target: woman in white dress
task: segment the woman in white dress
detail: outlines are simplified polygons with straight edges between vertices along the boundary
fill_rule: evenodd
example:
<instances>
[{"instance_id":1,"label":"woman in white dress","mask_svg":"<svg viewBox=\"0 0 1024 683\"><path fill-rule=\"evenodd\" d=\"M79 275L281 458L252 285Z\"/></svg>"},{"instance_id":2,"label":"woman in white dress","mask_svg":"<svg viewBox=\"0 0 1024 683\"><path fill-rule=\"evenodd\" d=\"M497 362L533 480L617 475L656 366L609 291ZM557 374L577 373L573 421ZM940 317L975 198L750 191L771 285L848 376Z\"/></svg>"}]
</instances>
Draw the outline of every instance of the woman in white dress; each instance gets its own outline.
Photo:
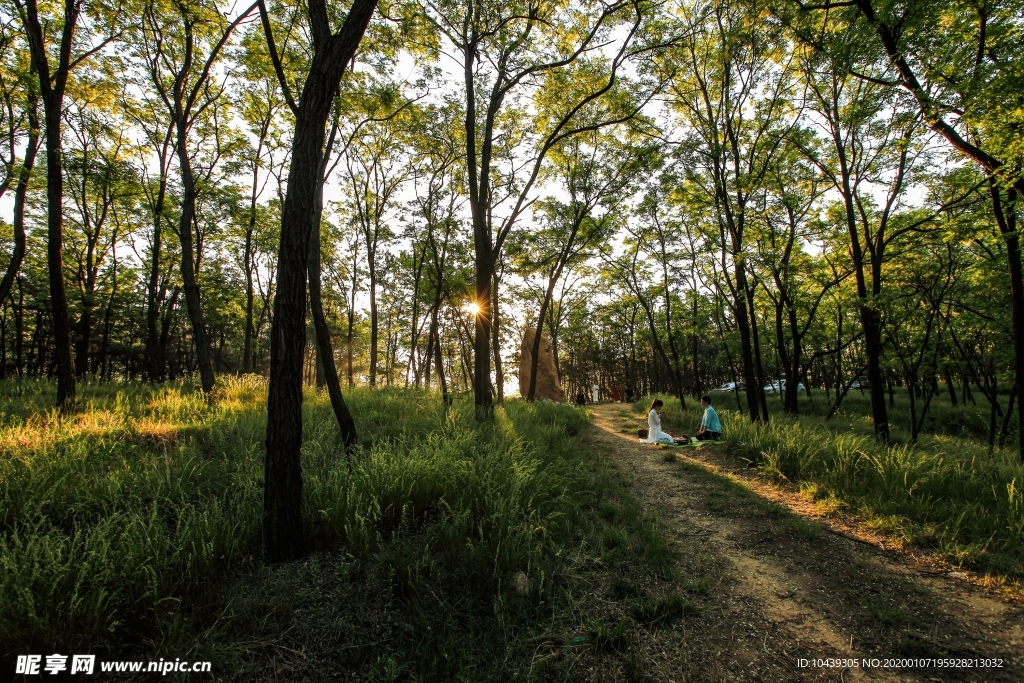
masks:
<instances>
[{"instance_id":1,"label":"woman in white dress","mask_svg":"<svg viewBox=\"0 0 1024 683\"><path fill-rule=\"evenodd\" d=\"M651 443L674 444L678 442L672 435L667 433L662 430L661 423L660 412L664 404L660 399L655 399L652 403L648 416L649 432L646 442ZM687 438L682 437L681 442Z\"/></svg>"}]
</instances>

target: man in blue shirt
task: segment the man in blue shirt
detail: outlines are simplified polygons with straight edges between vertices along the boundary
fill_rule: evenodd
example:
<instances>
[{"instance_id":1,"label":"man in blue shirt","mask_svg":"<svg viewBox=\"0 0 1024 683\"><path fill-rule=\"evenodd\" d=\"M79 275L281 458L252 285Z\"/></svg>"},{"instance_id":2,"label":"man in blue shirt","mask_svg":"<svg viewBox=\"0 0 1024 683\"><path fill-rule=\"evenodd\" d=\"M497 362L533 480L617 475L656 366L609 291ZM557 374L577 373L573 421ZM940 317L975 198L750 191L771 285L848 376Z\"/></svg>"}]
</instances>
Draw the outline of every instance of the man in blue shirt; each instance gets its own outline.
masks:
<instances>
[{"instance_id":1,"label":"man in blue shirt","mask_svg":"<svg viewBox=\"0 0 1024 683\"><path fill-rule=\"evenodd\" d=\"M721 438L722 429L720 421L716 411L711 405L710 396L706 395L701 398L701 404L704 410L701 426L695 437L698 441L711 440L717 440Z\"/></svg>"}]
</instances>

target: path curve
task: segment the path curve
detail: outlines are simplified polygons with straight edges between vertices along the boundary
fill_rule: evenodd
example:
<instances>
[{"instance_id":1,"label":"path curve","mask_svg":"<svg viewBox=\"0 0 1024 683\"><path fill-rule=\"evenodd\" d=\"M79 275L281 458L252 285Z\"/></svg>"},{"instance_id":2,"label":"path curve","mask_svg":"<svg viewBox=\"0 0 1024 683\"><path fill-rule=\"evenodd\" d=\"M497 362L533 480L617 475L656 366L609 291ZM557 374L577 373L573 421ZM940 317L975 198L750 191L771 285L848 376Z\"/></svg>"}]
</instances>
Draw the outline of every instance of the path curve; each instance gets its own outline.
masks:
<instances>
[{"instance_id":1,"label":"path curve","mask_svg":"<svg viewBox=\"0 0 1024 683\"><path fill-rule=\"evenodd\" d=\"M595 405L589 439L634 479L635 494L658 516L667 535L681 552L710 552L723 564L729 580L715 590L724 591L722 606L729 614L715 627L732 649L723 651L725 670L720 680L1023 681L1024 610L1019 603L966 581L967 574L952 571L937 559L888 547L886 541L848 519L826 515L801 494L759 481L755 472L727 454L725 445L678 449L640 443L633 428L642 420L622 404ZM830 659L866 660L953 660L963 667L872 668L799 666L801 660ZM1002 660L1002 667L977 668L988 659Z\"/></svg>"}]
</instances>

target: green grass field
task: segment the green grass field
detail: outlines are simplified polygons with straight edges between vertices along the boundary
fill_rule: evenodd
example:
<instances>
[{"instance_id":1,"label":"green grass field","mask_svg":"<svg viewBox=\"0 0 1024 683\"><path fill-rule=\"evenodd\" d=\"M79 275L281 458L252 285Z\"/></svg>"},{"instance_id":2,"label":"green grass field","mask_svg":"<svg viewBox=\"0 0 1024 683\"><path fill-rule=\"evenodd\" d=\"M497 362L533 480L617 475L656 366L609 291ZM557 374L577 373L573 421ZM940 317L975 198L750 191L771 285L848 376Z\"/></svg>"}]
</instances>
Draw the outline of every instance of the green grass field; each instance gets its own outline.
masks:
<instances>
[{"instance_id":1,"label":"green grass field","mask_svg":"<svg viewBox=\"0 0 1024 683\"><path fill-rule=\"evenodd\" d=\"M303 457L305 524L313 550L306 561L271 568L260 561L265 387L261 379L222 379L212 408L192 386L84 385L82 410L66 418L44 408L53 402L53 387L45 383L0 384L0 658L7 666L19 652L92 652L110 658L171 656L216 662L217 670L248 680L290 672L288 680L316 680L324 665L370 680L500 680L509 672L532 667L533 637L605 639L590 590L580 586L581 575L612 571L619 557L651 557L648 568L627 567L630 578L667 571L664 541L637 505L615 494L617 483L579 443L588 413L568 405L506 401L490 423L477 423L468 398L445 417L438 395L409 390L357 389L348 393L363 449L349 461L344 455L326 396L306 393ZM643 593L642 619L658 618L681 609L676 600ZM614 659L625 655L617 645L594 655Z\"/></svg>"},{"instance_id":2,"label":"green grass field","mask_svg":"<svg viewBox=\"0 0 1024 683\"><path fill-rule=\"evenodd\" d=\"M356 389L347 394L363 444L351 461L343 455L327 397L308 392L305 405L304 518L312 552L305 561L269 567L260 560L265 384L256 378L222 379L212 407L192 385L82 385L82 409L64 418L52 411L53 387L45 383L0 383L0 657L7 664L19 652L94 652L111 659L174 657L212 661L232 679L318 680L325 666L359 680L507 680L511 675L556 680L590 671L640 672L638 654L644 629L685 622L705 597L708 567L673 550L658 521L635 499L623 474L583 440L588 413L571 406L507 400L490 422L477 422L467 396L445 417L438 395L402 389ZM729 451L776 479L792 481L827 506L847 509L888 534L935 549L960 564L1018 581L1022 575L1024 509L1018 489L1024 470L1009 451L993 453L975 438L934 435L916 446L875 444L865 420L847 412L824 428L819 417L775 418L768 426L753 426L719 401ZM700 411L682 412L669 400L665 427L693 430Z\"/></svg>"},{"instance_id":3,"label":"green grass field","mask_svg":"<svg viewBox=\"0 0 1024 683\"><path fill-rule=\"evenodd\" d=\"M753 425L737 411L735 394L715 394L712 399L721 417L729 452L757 466L770 478L795 484L826 507L854 513L871 526L901 541L933 549L957 564L1016 582L1024 577L1024 467L1017 457L1016 438L1008 439L1006 448L988 452L988 405L952 407L947 395L936 396L924 432L916 444L910 444L909 400L904 390L896 390L890 416L892 443L887 447L874 440L868 397L855 390L848 393L841 410L827 424L821 419L828 407L823 391L814 392L811 400L801 393L801 417L784 416L779 397L768 395L769 410L775 410L768 425ZM666 401L665 428L695 432L701 419L700 403L694 400L683 413L677 400L661 397ZM650 400L633 404L638 415L648 408Z\"/></svg>"}]
</instances>

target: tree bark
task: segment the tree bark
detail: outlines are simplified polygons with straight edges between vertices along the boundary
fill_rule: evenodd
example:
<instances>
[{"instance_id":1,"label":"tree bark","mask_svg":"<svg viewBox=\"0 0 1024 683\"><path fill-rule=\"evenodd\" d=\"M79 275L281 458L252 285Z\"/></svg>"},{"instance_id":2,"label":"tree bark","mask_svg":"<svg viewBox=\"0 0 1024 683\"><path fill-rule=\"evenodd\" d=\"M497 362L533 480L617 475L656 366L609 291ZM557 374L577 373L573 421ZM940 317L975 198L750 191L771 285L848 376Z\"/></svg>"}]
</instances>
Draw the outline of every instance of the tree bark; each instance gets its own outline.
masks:
<instances>
[{"instance_id":1,"label":"tree bark","mask_svg":"<svg viewBox=\"0 0 1024 683\"><path fill-rule=\"evenodd\" d=\"M1024 279L1022 275L1021 249L1016 217L1016 208L1017 192L1012 187L1008 192L1004 207L997 180L990 173L989 182L993 208L1000 231L1006 241L1007 251L1007 259L1010 281L1015 373L1015 387L1024 381ZM1024 400L1018 403L1019 449L1019 459L1024 463Z\"/></svg>"},{"instance_id":2,"label":"tree bark","mask_svg":"<svg viewBox=\"0 0 1024 683\"><path fill-rule=\"evenodd\" d=\"M438 335L439 334L438 323L438 315L441 303L440 291L439 289L431 313L430 334L433 340L433 356L435 367L435 372L438 383L441 389L444 409L446 415L452 404L452 400L450 396L443 366L443 357Z\"/></svg>"},{"instance_id":3,"label":"tree bark","mask_svg":"<svg viewBox=\"0 0 1024 683\"><path fill-rule=\"evenodd\" d=\"M65 90L71 67L73 37L81 7L79 0L65 0L57 69L51 72L43 33L35 0L27 0L23 16L32 59L38 73L46 127L47 187L47 259L51 314L54 337L57 384L57 406L62 412L71 409L76 401L76 382L72 349L71 329L63 270L63 183L61 123ZM15 3L22 9L20 1Z\"/></svg>"},{"instance_id":4,"label":"tree bark","mask_svg":"<svg viewBox=\"0 0 1024 683\"><path fill-rule=\"evenodd\" d=\"M478 57L475 43L469 42L463 46L466 98L466 109L465 118L467 175L472 223L475 270L475 303L478 308L474 321L474 364L473 381L474 403L478 417L488 417L493 410L490 380L490 352L491 320L490 313L493 245L485 204L490 196L491 125L502 100L492 95L487 114L487 128L480 153L480 168L477 167L477 113L475 93L476 83L475 61Z\"/></svg>"},{"instance_id":5,"label":"tree bark","mask_svg":"<svg viewBox=\"0 0 1024 683\"><path fill-rule=\"evenodd\" d=\"M858 230L858 224L854 203L854 193L849 166L847 162L845 144L837 128L839 119L838 106L833 102L833 138L840 166L841 192L843 199L855 277L859 315L864 335L867 372L875 437L884 442L889 441L889 429L881 364L881 313L875 307L873 299L869 297L869 290L865 275L865 260ZM882 258L882 253L872 253L872 268L880 272L882 263L874 264ZM871 292L876 294L877 285L874 281Z\"/></svg>"},{"instance_id":6,"label":"tree bark","mask_svg":"<svg viewBox=\"0 0 1024 683\"><path fill-rule=\"evenodd\" d=\"M196 271L196 257L192 231L195 220L195 205L196 195L195 178L186 146L188 129L183 117L176 122L177 130L177 152L182 185L181 213L179 222L178 235L181 246L181 272L187 312L191 324L202 388L207 396L211 395L215 384L215 380L209 343L209 339L202 307L201 294Z\"/></svg>"},{"instance_id":7,"label":"tree bark","mask_svg":"<svg viewBox=\"0 0 1024 683\"><path fill-rule=\"evenodd\" d=\"M20 170L14 196L13 227L14 244L11 260L0 283L0 302L6 301L11 291L13 284L22 264L26 251L25 206L29 182L39 147L40 137L40 125L38 117L38 96L30 87L27 101L27 111L29 126L29 132L25 152L25 157Z\"/></svg>"},{"instance_id":8,"label":"tree bark","mask_svg":"<svg viewBox=\"0 0 1024 683\"><path fill-rule=\"evenodd\" d=\"M376 290L377 286L376 256L375 250L369 249L367 255L370 285L370 320L371 324L369 370L369 387L375 387L377 380L378 348L379 342L379 325Z\"/></svg>"},{"instance_id":9,"label":"tree bark","mask_svg":"<svg viewBox=\"0 0 1024 683\"><path fill-rule=\"evenodd\" d=\"M160 158L161 172L157 197L153 207L153 222L150 269L147 291L147 334L145 351L147 378L152 382L165 380L166 368L165 346L161 344L158 326L160 315L161 299L167 293L160 286L163 214L167 183L167 176L164 158L171 133L169 129Z\"/></svg>"},{"instance_id":10,"label":"tree bark","mask_svg":"<svg viewBox=\"0 0 1024 683\"><path fill-rule=\"evenodd\" d=\"M351 455L358 443L354 420L344 399L335 362L329 329L323 309L321 287L321 246L319 230L314 229L310 241L309 267L310 307L313 319L317 346L318 376L322 371L324 383L327 388L333 411L339 426L346 454Z\"/></svg>"},{"instance_id":11,"label":"tree bark","mask_svg":"<svg viewBox=\"0 0 1024 683\"><path fill-rule=\"evenodd\" d=\"M763 397L763 385L759 385L753 362L753 351L751 341L751 334L746 295L748 287L744 261L740 258L734 258L734 271L736 294L733 309L736 316L736 321L741 343L741 358L747 405L751 421L756 423L762 419L760 408L761 402L759 397Z\"/></svg>"},{"instance_id":12,"label":"tree bark","mask_svg":"<svg viewBox=\"0 0 1024 683\"><path fill-rule=\"evenodd\" d=\"M306 551L301 514L302 482L300 457L302 438L302 373L306 327L304 318L310 234L314 226L327 119L342 75L353 57L376 7L376 0L354 0L340 31L332 36L326 8L322 0L311 0L307 6L313 38L313 55L297 110L286 196L283 211L278 263L278 277L271 336L263 516L263 541L267 562L279 562L300 558Z\"/></svg>"},{"instance_id":13,"label":"tree bark","mask_svg":"<svg viewBox=\"0 0 1024 683\"><path fill-rule=\"evenodd\" d=\"M499 278L497 272L492 277L491 307L492 313L492 341L494 360L495 379L496 399L498 403L502 403L504 396L504 381L501 354L499 332Z\"/></svg>"}]
</instances>

